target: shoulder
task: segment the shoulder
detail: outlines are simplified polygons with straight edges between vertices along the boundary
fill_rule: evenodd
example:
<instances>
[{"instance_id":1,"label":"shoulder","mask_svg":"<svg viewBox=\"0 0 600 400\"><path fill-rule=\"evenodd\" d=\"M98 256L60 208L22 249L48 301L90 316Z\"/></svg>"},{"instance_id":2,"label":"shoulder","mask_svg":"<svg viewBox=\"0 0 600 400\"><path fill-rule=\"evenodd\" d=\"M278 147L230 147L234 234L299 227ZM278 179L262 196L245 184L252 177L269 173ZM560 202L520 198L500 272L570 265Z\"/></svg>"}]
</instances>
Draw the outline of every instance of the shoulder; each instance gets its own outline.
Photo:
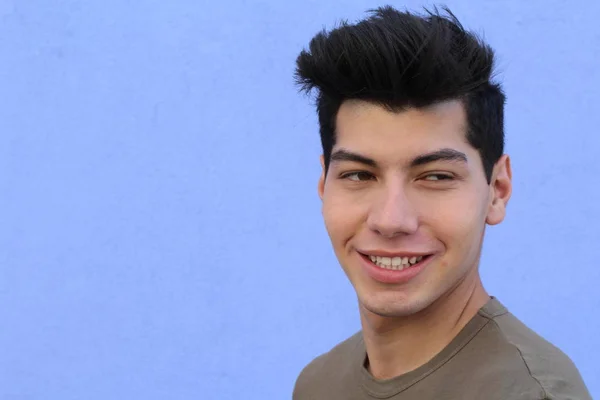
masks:
<instances>
[{"instance_id":1,"label":"shoulder","mask_svg":"<svg viewBox=\"0 0 600 400\"><path fill-rule=\"evenodd\" d=\"M337 345L326 353L320 355L303 368L294 385L293 398L295 400L311 399L328 388L342 383L348 379L352 379L351 375L356 367L357 358L364 347L362 339L362 333L360 331Z\"/></svg>"},{"instance_id":2,"label":"shoulder","mask_svg":"<svg viewBox=\"0 0 600 400\"><path fill-rule=\"evenodd\" d=\"M488 325L490 332L496 339L497 346L494 358L503 360L496 365L505 366L504 374L513 374L512 379L537 388L542 398L561 399L579 399L586 400L591 398L579 372L573 362L565 353L532 330L512 314L507 311L503 313L486 314L485 312L479 314L491 320Z\"/></svg>"}]
</instances>

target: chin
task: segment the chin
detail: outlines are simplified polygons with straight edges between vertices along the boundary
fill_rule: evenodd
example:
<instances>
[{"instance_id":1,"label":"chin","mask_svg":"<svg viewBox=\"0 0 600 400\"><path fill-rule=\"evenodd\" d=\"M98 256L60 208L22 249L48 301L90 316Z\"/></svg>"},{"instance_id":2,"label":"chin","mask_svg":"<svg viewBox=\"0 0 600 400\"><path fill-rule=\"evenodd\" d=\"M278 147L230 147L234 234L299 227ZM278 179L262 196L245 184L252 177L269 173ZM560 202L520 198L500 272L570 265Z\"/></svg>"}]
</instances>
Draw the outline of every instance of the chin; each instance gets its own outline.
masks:
<instances>
[{"instance_id":1,"label":"chin","mask_svg":"<svg viewBox=\"0 0 600 400\"><path fill-rule=\"evenodd\" d=\"M362 309L374 314L384 317L406 317L417 314L425 309L433 303L435 299L428 301L427 297L411 295L407 295L396 292L381 293L372 293L358 296Z\"/></svg>"}]
</instances>

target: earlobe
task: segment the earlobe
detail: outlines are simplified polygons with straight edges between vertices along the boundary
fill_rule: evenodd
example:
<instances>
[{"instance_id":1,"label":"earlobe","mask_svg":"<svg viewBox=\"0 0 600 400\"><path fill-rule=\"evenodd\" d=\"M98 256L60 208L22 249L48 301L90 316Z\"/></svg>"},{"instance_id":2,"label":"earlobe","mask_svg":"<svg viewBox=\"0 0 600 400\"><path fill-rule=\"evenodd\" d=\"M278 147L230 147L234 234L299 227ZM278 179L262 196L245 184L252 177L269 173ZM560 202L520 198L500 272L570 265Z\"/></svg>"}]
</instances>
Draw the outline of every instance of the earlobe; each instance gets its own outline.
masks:
<instances>
[{"instance_id":1,"label":"earlobe","mask_svg":"<svg viewBox=\"0 0 600 400\"><path fill-rule=\"evenodd\" d=\"M321 175L318 182L318 194L320 199L323 200L324 189L325 183L325 172L324 157L322 154L320 157L320 162L322 170Z\"/></svg>"},{"instance_id":2,"label":"earlobe","mask_svg":"<svg viewBox=\"0 0 600 400\"><path fill-rule=\"evenodd\" d=\"M510 159L508 155L503 155L496 164L492 175L491 190L491 199L486 220L486 223L490 225L494 225L498 224L504 220L506 213L506 208L512 193L512 173L510 163Z\"/></svg>"}]
</instances>

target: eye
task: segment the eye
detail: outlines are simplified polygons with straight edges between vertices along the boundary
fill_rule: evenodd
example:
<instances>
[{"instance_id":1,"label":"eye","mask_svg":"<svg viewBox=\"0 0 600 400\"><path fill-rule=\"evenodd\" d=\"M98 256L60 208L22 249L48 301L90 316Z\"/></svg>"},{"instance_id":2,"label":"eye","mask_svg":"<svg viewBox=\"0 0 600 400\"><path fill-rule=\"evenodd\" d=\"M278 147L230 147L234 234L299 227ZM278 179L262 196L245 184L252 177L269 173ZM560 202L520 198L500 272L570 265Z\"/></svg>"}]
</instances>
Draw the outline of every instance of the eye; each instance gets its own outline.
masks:
<instances>
[{"instance_id":1,"label":"eye","mask_svg":"<svg viewBox=\"0 0 600 400\"><path fill-rule=\"evenodd\" d=\"M427 181L438 181L449 180L453 180L454 178L452 175L439 173L432 173L434 174L425 175L423 179Z\"/></svg>"},{"instance_id":2,"label":"eye","mask_svg":"<svg viewBox=\"0 0 600 400\"><path fill-rule=\"evenodd\" d=\"M354 172L351 172L342 174L339 178L349 180L355 182L365 181L373 179L373 175L371 173L364 171L358 171Z\"/></svg>"}]
</instances>

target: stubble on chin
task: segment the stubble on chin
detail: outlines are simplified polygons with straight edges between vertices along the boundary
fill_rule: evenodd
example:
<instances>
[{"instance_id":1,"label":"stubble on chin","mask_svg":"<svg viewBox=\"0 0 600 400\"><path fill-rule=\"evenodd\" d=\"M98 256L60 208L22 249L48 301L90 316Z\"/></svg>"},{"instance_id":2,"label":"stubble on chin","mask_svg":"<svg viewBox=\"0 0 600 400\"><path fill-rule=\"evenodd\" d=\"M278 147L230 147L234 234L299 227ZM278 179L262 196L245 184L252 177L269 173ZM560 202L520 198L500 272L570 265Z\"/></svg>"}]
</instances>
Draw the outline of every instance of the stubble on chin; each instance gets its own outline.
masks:
<instances>
[{"instance_id":1,"label":"stubble on chin","mask_svg":"<svg viewBox=\"0 0 600 400\"><path fill-rule=\"evenodd\" d=\"M428 307L427 302L421 300L404 297L400 297L391 293L380 293L364 296L362 299L358 297L360 313L368 318L374 317L389 318L404 318L416 315Z\"/></svg>"}]
</instances>

